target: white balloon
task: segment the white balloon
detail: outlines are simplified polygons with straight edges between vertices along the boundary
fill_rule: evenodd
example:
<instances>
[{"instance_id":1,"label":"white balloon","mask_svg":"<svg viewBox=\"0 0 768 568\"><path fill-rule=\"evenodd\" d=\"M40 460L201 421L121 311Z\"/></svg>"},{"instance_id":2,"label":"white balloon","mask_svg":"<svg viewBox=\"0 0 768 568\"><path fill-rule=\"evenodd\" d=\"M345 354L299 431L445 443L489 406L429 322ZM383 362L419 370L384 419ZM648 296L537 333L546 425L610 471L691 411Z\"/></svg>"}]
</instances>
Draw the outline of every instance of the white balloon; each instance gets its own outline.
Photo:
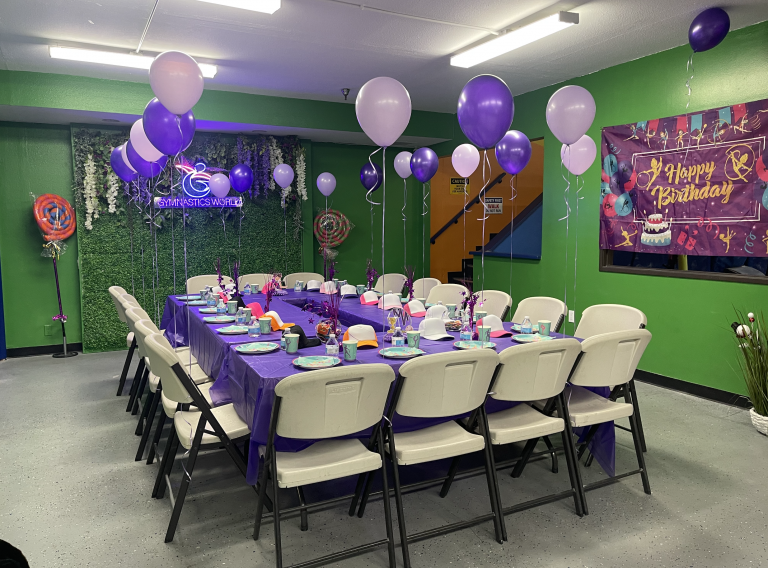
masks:
<instances>
[{"instance_id":1,"label":"white balloon","mask_svg":"<svg viewBox=\"0 0 768 568\"><path fill-rule=\"evenodd\" d=\"M230 187L229 177L222 173L216 173L209 179L209 187L213 195L220 198L225 197L229 193Z\"/></svg>"},{"instance_id":2,"label":"white balloon","mask_svg":"<svg viewBox=\"0 0 768 568\"><path fill-rule=\"evenodd\" d=\"M122 149L120 153L125 164L135 173L137 173L136 170L129 161L127 157L126 147L127 143L126 141L121 147Z\"/></svg>"},{"instance_id":3,"label":"white balloon","mask_svg":"<svg viewBox=\"0 0 768 568\"><path fill-rule=\"evenodd\" d=\"M408 92L402 84L393 78L385 77L377 77L367 82L360 90L357 96L355 105L358 121L362 129L377 146L389 147L402 135L409 122L411 115L411 100Z\"/></svg>"},{"instance_id":4,"label":"white balloon","mask_svg":"<svg viewBox=\"0 0 768 568\"><path fill-rule=\"evenodd\" d=\"M477 168L480 162L480 155L478 150L474 145L466 143L459 146L455 149L452 155L452 164L457 173L462 177L466 178L472 175Z\"/></svg>"},{"instance_id":5,"label":"white balloon","mask_svg":"<svg viewBox=\"0 0 768 568\"><path fill-rule=\"evenodd\" d=\"M204 80L201 70L193 58L184 53L176 51L167 51L157 56L152 63L149 70L150 84L155 95L170 112L179 115L186 114L199 100L204 90Z\"/></svg>"},{"instance_id":6,"label":"white balloon","mask_svg":"<svg viewBox=\"0 0 768 568\"><path fill-rule=\"evenodd\" d=\"M164 154L155 148L148 139L144 131L143 124L143 119L139 119L132 126L130 134L130 140L133 147L141 158L150 162L154 162L160 159Z\"/></svg>"},{"instance_id":7,"label":"white balloon","mask_svg":"<svg viewBox=\"0 0 768 568\"><path fill-rule=\"evenodd\" d=\"M394 163L394 167L397 173L401 178L405 179L412 175L412 172L410 166L410 162L412 157L412 153L407 151L401 151L395 158Z\"/></svg>"},{"instance_id":8,"label":"white balloon","mask_svg":"<svg viewBox=\"0 0 768 568\"><path fill-rule=\"evenodd\" d=\"M578 176L583 175L594 162L596 157L596 146L594 141L589 136L584 135L577 141L570 145L563 144L561 148L561 160L564 166L573 174Z\"/></svg>"}]
</instances>

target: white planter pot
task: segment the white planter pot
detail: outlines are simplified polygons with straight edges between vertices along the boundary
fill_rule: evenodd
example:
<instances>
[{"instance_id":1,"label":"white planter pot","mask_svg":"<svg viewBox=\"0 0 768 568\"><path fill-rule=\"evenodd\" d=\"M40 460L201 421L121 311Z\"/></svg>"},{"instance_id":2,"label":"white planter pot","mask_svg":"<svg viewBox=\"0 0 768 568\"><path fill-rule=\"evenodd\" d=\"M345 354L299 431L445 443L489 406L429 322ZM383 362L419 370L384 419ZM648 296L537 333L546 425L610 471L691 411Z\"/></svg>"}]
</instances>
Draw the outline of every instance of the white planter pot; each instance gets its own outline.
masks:
<instances>
[{"instance_id":1,"label":"white planter pot","mask_svg":"<svg viewBox=\"0 0 768 568\"><path fill-rule=\"evenodd\" d=\"M750 416L753 424L757 431L764 435L768 435L768 417L760 415L753 410L755 409L750 409Z\"/></svg>"}]
</instances>

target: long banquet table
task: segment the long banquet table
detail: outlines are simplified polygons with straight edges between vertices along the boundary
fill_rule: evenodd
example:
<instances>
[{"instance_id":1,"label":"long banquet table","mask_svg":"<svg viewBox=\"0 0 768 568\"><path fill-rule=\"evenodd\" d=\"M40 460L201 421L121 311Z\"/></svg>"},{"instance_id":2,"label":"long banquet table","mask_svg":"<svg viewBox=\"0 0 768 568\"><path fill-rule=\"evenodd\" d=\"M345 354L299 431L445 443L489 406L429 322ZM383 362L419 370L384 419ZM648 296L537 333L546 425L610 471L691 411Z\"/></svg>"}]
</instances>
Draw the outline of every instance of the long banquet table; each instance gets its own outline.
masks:
<instances>
[{"instance_id":1,"label":"long banquet table","mask_svg":"<svg viewBox=\"0 0 768 568\"><path fill-rule=\"evenodd\" d=\"M299 356L324 355L324 345L300 350L298 354L288 354L283 350L261 355L243 355L235 350L236 345L254 341L246 335L223 335L216 332L223 324L205 324L197 306L189 306L174 296L168 296L161 324L169 341L175 346L189 346L199 365L215 382L210 391L215 406L233 403L238 415L250 426L251 432L247 482L254 485L257 481L259 462L258 447L266 444L274 395L274 388L281 379L304 371L293 366L292 361ZM389 344L383 342L384 312L375 306L362 306L356 296L342 299L339 314L340 322L345 329L351 325L366 324L373 326L377 333L379 348L359 347L356 362L343 361L342 366L384 362L397 371L404 361L383 358L377 351ZM315 292L287 290L286 295L273 298L270 308L278 313L284 322L300 325L308 337L315 337L315 325L320 317L300 309L308 300L323 301L328 296ZM610 476L614 474L615 437L613 423L608 423L600 427L590 446L596 460ZM394 430L403 432L422 428L456 418L432 419L417 419L396 415L393 419ZM420 347L429 354L454 351L453 340L431 341L422 338ZM277 451L300 451L315 441L277 438L276 445ZM518 404L487 399L487 408L489 413L511 407ZM510 337L493 338L498 351L517 345ZM265 295L257 294L244 297L246 305L257 301L265 310ZM256 340L279 342L280 331L262 335ZM412 325L416 330L423 318L413 318ZM367 438L369 432L359 432L354 437ZM552 334L556 337L568 337L561 334ZM505 328L510 329L511 323L505 323ZM458 339L458 333L448 333Z\"/></svg>"}]
</instances>

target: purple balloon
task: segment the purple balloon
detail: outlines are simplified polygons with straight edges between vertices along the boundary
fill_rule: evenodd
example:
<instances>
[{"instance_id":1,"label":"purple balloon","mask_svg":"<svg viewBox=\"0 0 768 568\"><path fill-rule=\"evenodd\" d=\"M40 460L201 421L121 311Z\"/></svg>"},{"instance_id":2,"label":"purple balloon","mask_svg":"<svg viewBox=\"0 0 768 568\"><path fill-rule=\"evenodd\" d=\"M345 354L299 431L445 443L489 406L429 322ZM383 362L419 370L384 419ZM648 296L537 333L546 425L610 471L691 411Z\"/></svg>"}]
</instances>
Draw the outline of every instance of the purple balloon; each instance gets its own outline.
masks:
<instances>
[{"instance_id":1,"label":"purple balloon","mask_svg":"<svg viewBox=\"0 0 768 568\"><path fill-rule=\"evenodd\" d=\"M181 151L183 139L178 116L167 110L157 98L153 98L146 106L143 115L143 127L147 138L156 149L166 155L175 155Z\"/></svg>"},{"instance_id":2,"label":"purple balloon","mask_svg":"<svg viewBox=\"0 0 768 568\"><path fill-rule=\"evenodd\" d=\"M248 165L242 164L238 164L230 170L229 177L231 186L236 192L242 193L250 189L253 183L253 171Z\"/></svg>"},{"instance_id":3,"label":"purple balloon","mask_svg":"<svg viewBox=\"0 0 768 568\"><path fill-rule=\"evenodd\" d=\"M137 177L137 173L131 170L125 162L122 156L124 145L113 148L110 157L110 164L115 174L122 180L126 182L130 182L135 181Z\"/></svg>"},{"instance_id":4,"label":"purple balloon","mask_svg":"<svg viewBox=\"0 0 768 568\"><path fill-rule=\"evenodd\" d=\"M378 164L373 164L372 168L369 161L360 169L360 181L367 191L376 191L381 185L383 178L383 172L381 168Z\"/></svg>"},{"instance_id":5,"label":"purple balloon","mask_svg":"<svg viewBox=\"0 0 768 568\"><path fill-rule=\"evenodd\" d=\"M140 176L148 178L154 178L162 172L167 162L167 156L163 156L158 160L154 162L150 162L141 158L134 148L129 140L124 148L129 162Z\"/></svg>"},{"instance_id":6,"label":"purple balloon","mask_svg":"<svg viewBox=\"0 0 768 568\"><path fill-rule=\"evenodd\" d=\"M497 144L495 151L498 162L502 169L511 175L519 174L527 165L532 155L532 147L530 141L524 133L516 130L509 130Z\"/></svg>"},{"instance_id":7,"label":"purple balloon","mask_svg":"<svg viewBox=\"0 0 768 568\"><path fill-rule=\"evenodd\" d=\"M489 149L494 147L502 138L510 127L514 114L514 103L512 95L506 83L498 77L491 75L479 75L468 82L462 90L458 101L457 116L462 131L473 144L481 149Z\"/></svg>"},{"instance_id":8,"label":"purple balloon","mask_svg":"<svg viewBox=\"0 0 768 568\"><path fill-rule=\"evenodd\" d=\"M723 9L715 7L701 12L692 22L688 32L689 42L694 52L702 52L713 48L720 44L726 36L729 31L730 25L730 20L728 15Z\"/></svg>"},{"instance_id":9,"label":"purple balloon","mask_svg":"<svg viewBox=\"0 0 768 568\"><path fill-rule=\"evenodd\" d=\"M411 169L414 175L420 182L425 183L429 181L434 176L438 169L439 161L437 154L430 148L426 147L422 147L414 151L411 160Z\"/></svg>"},{"instance_id":10,"label":"purple balloon","mask_svg":"<svg viewBox=\"0 0 768 568\"><path fill-rule=\"evenodd\" d=\"M191 110L186 113L178 117L182 135L182 143L181 152L185 151L192 143L196 129L196 121L194 115Z\"/></svg>"},{"instance_id":11,"label":"purple balloon","mask_svg":"<svg viewBox=\"0 0 768 568\"><path fill-rule=\"evenodd\" d=\"M324 172L319 175L316 182L318 188L322 195L326 197L330 196L335 189L336 185L336 179L334 175L329 172Z\"/></svg>"}]
</instances>

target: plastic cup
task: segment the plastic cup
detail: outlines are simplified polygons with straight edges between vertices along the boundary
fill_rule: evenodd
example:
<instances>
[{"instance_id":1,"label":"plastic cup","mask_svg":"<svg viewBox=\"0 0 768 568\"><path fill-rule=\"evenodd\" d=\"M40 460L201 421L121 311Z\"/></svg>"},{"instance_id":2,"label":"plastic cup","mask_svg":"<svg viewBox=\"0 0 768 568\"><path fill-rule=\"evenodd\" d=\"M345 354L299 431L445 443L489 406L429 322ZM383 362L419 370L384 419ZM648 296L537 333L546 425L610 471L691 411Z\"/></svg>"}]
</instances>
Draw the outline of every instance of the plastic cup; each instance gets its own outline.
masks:
<instances>
[{"instance_id":1,"label":"plastic cup","mask_svg":"<svg viewBox=\"0 0 768 568\"><path fill-rule=\"evenodd\" d=\"M261 334L266 334L270 333L272 320L268 317L263 317L258 320L260 328Z\"/></svg>"},{"instance_id":2,"label":"plastic cup","mask_svg":"<svg viewBox=\"0 0 768 568\"><path fill-rule=\"evenodd\" d=\"M406 335L408 347L414 348L418 349L420 344L420 338L421 336L419 331L414 330L408 331Z\"/></svg>"},{"instance_id":3,"label":"plastic cup","mask_svg":"<svg viewBox=\"0 0 768 568\"><path fill-rule=\"evenodd\" d=\"M551 320L539 320L538 322L539 334L543 336L549 336L551 331Z\"/></svg>"},{"instance_id":4,"label":"plastic cup","mask_svg":"<svg viewBox=\"0 0 768 568\"><path fill-rule=\"evenodd\" d=\"M342 342L344 357L344 361L355 361L357 352L358 342L354 340L347 340Z\"/></svg>"},{"instance_id":5,"label":"plastic cup","mask_svg":"<svg viewBox=\"0 0 768 568\"><path fill-rule=\"evenodd\" d=\"M292 354L298 352L299 334L287 333L283 335L286 345L286 352Z\"/></svg>"},{"instance_id":6,"label":"plastic cup","mask_svg":"<svg viewBox=\"0 0 768 568\"><path fill-rule=\"evenodd\" d=\"M456 315L456 304L447 304L446 307L448 311L449 317L452 319L454 319Z\"/></svg>"},{"instance_id":7,"label":"plastic cup","mask_svg":"<svg viewBox=\"0 0 768 568\"><path fill-rule=\"evenodd\" d=\"M477 327L478 335L478 339L484 343L486 343L490 341L491 326L486 326L482 325Z\"/></svg>"},{"instance_id":8,"label":"plastic cup","mask_svg":"<svg viewBox=\"0 0 768 568\"><path fill-rule=\"evenodd\" d=\"M227 313L230 315L234 315L237 313L238 307L238 302L236 301L228 301L227 304Z\"/></svg>"},{"instance_id":9,"label":"plastic cup","mask_svg":"<svg viewBox=\"0 0 768 568\"><path fill-rule=\"evenodd\" d=\"M358 285L357 284L356 289L358 296L362 296L365 292L367 287L366 285Z\"/></svg>"}]
</instances>

